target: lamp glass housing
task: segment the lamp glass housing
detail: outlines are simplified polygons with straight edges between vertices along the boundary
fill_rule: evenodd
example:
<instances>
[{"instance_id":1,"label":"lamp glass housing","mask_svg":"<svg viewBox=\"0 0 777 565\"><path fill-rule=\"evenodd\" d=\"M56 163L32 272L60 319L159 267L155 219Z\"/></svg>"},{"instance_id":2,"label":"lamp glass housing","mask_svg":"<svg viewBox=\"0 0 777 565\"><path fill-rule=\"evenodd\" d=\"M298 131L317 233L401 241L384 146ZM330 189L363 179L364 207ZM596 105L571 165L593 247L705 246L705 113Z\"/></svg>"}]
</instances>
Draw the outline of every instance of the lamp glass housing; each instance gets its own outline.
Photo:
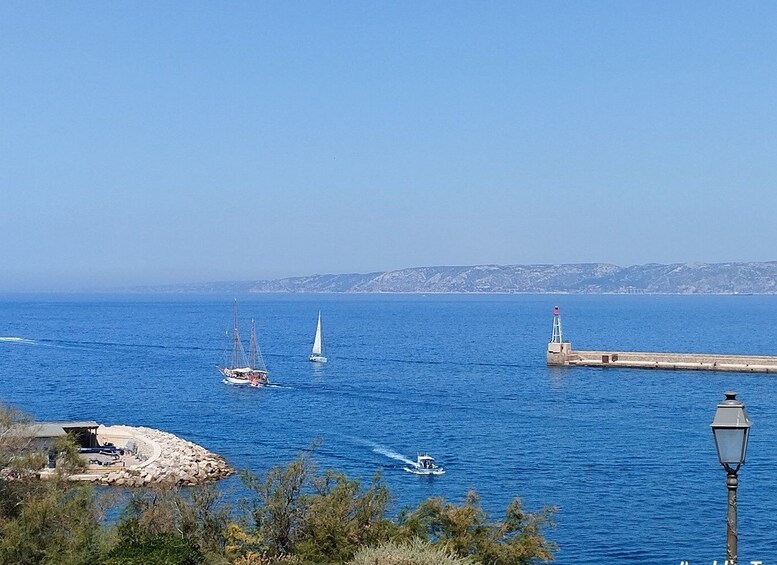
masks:
<instances>
[{"instance_id":1,"label":"lamp glass housing","mask_svg":"<svg viewBox=\"0 0 777 565\"><path fill-rule=\"evenodd\" d=\"M736 472L745 461L749 431L751 424L742 402L736 399L736 392L726 392L724 401L718 404L711 426L720 463L730 472Z\"/></svg>"},{"instance_id":2,"label":"lamp glass housing","mask_svg":"<svg viewBox=\"0 0 777 565\"><path fill-rule=\"evenodd\" d=\"M745 462L748 434L748 428L719 428L713 430L719 460L722 465L739 466Z\"/></svg>"}]
</instances>

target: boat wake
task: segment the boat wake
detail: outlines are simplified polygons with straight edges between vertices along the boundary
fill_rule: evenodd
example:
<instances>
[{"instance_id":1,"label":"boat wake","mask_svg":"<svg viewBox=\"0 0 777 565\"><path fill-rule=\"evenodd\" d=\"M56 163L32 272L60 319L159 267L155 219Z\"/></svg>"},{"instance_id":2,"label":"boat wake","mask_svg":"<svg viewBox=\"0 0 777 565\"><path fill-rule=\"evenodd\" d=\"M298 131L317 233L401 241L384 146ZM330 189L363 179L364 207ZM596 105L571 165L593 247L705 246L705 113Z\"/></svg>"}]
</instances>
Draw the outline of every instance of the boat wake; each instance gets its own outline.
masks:
<instances>
[{"instance_id":1,"label":"boat wake","mask_svg":"<svg viewBox=\"0 0 777 565\"><path fill-rule=\"evenodd\" d=\"M380 454L392 459L411 465L416 465L413 461L399 453L387 447L377 444L371 442L367 442L372 448L372 452Z\"/></svg>"},{"instance_id":2,"label":"boat wake","mask_svg":"<svg viewBox=\"0 0 777 565\"><path fill-rule=\"evenodd\" d=\"M16 343L27 344L34 344L37 342L34 340L25 338L9 336L10 337L0 337L0 342Z\"/></svg>"}]
</instances>

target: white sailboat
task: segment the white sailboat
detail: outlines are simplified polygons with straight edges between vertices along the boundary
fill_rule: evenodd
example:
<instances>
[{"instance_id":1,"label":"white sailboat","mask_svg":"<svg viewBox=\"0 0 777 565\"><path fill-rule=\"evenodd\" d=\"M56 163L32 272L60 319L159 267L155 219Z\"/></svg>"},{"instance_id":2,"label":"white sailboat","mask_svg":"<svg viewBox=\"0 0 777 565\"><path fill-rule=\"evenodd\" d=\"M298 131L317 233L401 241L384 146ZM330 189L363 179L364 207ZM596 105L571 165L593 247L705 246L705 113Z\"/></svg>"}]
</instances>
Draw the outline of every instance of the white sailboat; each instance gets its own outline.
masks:
<instances>
[{"instance_id":1,"label":"white sailboat","mask_svg":"<svg viewBox=\"0 0 777 565\"><path fill-rule=\"evenodd\" d=\"M235 300L234 311L234 318L232 344L232 359L229 367L219 367L219 370L224 377L224 384L246 385L258 387L268 383L267 371L257 343L253 318L251 322L251 330L249 348L249 356L247 360L240 337L237 322L237 304Z\"/></svg>"},{"instance_id":2,"label":"white sailboat","mask_svg":"<svg viewBox=\"0 0 777 565\"><path fill-rule=\"evenodd\" d=\"M322 355L322 343L321 320L321 315L319 310L317 325L311 355L310 353L309 360L312 362L323 363L327 363L327 357Z\"/></svg>"}]
</instances>

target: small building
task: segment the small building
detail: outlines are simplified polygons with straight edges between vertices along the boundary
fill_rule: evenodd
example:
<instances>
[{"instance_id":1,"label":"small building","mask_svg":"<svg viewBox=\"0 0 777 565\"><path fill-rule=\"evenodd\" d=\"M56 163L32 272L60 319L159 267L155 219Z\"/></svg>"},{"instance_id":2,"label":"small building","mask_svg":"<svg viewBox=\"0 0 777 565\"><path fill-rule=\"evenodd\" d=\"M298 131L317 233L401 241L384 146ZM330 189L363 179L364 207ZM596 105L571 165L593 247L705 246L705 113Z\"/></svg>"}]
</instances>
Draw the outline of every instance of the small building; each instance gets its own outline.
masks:
<instances>
[{"instance_id":1,"label":"small building","mask_svg":"<svg viewBox=\"0 0 777 565\"><path fill-rule=\"evenodd\" d=\"M30 430L33 437L33 442L37 447L47 448L56 441L58 437L69 435L79 448L93 448L99 446L97 439L97 429L101 425L94 421L61 421L57 422L38 422L32 425Z\"/></svg>"}]
</instances>

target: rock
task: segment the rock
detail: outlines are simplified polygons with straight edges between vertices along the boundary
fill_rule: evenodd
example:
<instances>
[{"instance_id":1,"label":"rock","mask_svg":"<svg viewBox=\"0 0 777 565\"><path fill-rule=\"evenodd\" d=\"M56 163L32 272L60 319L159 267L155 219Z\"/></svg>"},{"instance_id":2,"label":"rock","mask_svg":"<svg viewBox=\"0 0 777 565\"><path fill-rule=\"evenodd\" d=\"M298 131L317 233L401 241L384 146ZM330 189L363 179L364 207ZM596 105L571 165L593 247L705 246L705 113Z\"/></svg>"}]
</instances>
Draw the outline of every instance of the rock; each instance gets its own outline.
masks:
<instances>
[{"instance_id":1,"label":"rock","mask_svg":"<svg viewBox=\"0 0 777 565\"><path fill-rule=\"evenodd\" d=\"M137 487L155 484L170 483L188 485L192 486L216 480L230 475L233 471L222 457L209 452L200 446L169 433L145 427L137 427L121 426L119 431L123 434L129 433L138 447L140 453L145 456L144 460L121 470L111 469L104 469L101 475L90 477L86 480L99 484ZM153 459L155 452L159 457Z\"/></svg>"}]
</instances>

